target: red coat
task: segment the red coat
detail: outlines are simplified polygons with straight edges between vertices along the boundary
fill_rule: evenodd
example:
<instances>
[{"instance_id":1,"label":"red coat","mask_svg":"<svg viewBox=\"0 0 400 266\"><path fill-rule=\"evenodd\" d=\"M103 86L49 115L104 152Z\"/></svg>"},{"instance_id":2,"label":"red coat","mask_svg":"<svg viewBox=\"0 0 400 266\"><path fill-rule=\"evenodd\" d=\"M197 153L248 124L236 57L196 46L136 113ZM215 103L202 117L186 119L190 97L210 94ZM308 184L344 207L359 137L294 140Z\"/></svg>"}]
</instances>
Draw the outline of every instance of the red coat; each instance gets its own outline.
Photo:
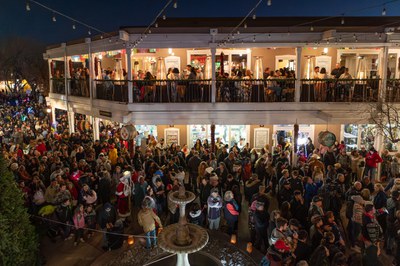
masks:
<instances>
[{"instance_id":1,"label":"red coat","mask_svg":"<svg viewBox=\"0 0 400 266\"><path fill-rule=\"evenodd\" d=\"M46 150L46 145L43 143L39 144L41 145L37 145L36 150L40 152L41 155L45 154L43 153L46 152L47 148Z\"/></svg>"},{"instance_id":2,"label":"red coat","mask_svg":"<svg viewBox=\"0 0 400 266\"><path fill-rule=\"evenodd\" d=\"M383 161L382 159L377 152L373 152L372 154L369 152L368 152L365 158L366 166L372 168L377 168L377 164L382 162Z\"/></svg>"}]
</instances>

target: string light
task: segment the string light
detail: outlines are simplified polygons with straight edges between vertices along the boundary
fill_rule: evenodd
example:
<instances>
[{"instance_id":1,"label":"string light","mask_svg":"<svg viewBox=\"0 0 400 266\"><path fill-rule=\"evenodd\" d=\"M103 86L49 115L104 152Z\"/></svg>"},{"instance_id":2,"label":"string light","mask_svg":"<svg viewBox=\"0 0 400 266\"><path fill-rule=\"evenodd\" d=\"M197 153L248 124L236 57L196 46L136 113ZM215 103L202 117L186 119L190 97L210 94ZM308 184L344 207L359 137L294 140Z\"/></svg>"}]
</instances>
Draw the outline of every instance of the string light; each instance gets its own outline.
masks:
<instances>
[{"instance_id":1,"label":"string light","mask_svg":"<svg viewBox=\"0 0 400 266\"><path fill-rule=\"evenodd\" d=\"M176 0L173 5L173 6L175 9L178 8L178 4Z\"/></svg>"},{"instance_id":2,"label":"string light","mask_svg":"<svg viewBox=\"0 0 400 266\"><path fill-rule=\"evenodd\" d=\"M272 4L272 0L268 0L267 3L268 6L271 6Z\"/></svg>"},{"instance_id":3,"label":"string light","mask_svg":"<svg viewBox=\"0 0 400 266\"><path fill-rule=\"evenodd\" d=\"M353 38L356 39L357 38L355 33L354 35L353 33Z\"/></svg>"},{"instance_id":4,"label":"string light","mask_svg":"<svg viewBox=\"0 0 400 266\"><path fill-rule=\"evenodd\" d=\"M341 20L341 25L344 25L345 23L345 21L343 17Z\"/></svg>"},{"instance_id":5,"label":"string light","mask_svg":"<svg viewBox=\"0 0 400 266\"><path fill-rule=\"evenodd\" d=\"M58 21L56 19L56 17L53 13L52 20L54 22Z\"/></svg>"},{"instance_id":6,"label":"string light","mask_svg":"<svg viewBox=\"0 0 400 266\"><path fill-rule=\"evenodd\" d=\"M256 20L256 14L253 14L252 19L255 20Z\"/></svg>"},{"instance_id":7,"label":"string light","mask_svg":"<svg viewBox=\"0 0 400 266\"><path fill-rule=\"evenodd\" d=\"M379 34L379 40L383 39L382 38L382 34Z\"/></svg>"},{"instance_id":8,"label":"string light","mask_svg":"<svg viewBox=\"0 0 400 266\"><path fill-rule=\"evenodd\" d=\"M88 33L88 35L91 35L91 30L89 28Z\"/></svg>"},{"instance_id":9,"label":"string light","mask_svg":"<svg viewBox=\"0 0 400 266\"><path fill-rule=\"evenodd\" d=\"M254 35L253 40L253 42L256 42L256 35Z\"/></svg>"},{"instance_id":10,"label":"string light","mask_svg":"<svg viewBox=\"0 0 400 266\"><path fill-rule=\"evenodd\" d=\"M150 28L148 32L150 35L152 32Z\"/></svg>"},{"instance_id":11,"label":"string light","mask_svg":"<svg viewBox=\"0 0 400 266\"><path fill-rule=\"evenodd\" d=\"M31 10L29 2L29 1L30 0L26 1L26 11L30 11Z\"/></svg>"},{"instance_id":12,"label":"string light","mask_svg":"<svg viewBox=\"0 0 400 266\"><path fill-rule=\"evenodd\" d=\"M158 23L157 22L154 24L155 28L158 28Z\"/></svg>"},{"instance_id":13,"label":"string light","mask_svg":"<svg viewBox=\"0 0 400 266\"><path fill-rule=\"evenodd\" d=\"M312 25L310 28L310 31L314 31L314 27Z\"/></svg>"},{"instance_id":14,"label":"string light","mask_svg":"<svg viewBox=\"0 0 400 266\"><path fill-rule=\"evenodd\" d=\"M163 14L162 19L165 20L166 20L166 16L167 15Z\"/></svg>"},{"instance_id":15,"label":"string light","mask_svg":"<svg viewBox=\"0 0 400 266\"><path fill-rule=\"evenodd\" d=\"M238 35L240 35L240 31L238 29L237 34Z\"/></svg>"},{"instance_id":16,"label":"string light","mask_svg":"<svg viewBox=\"0 0 400 266\"><path fill-rule=\"evenodd\" d=\"M74 30L76 29L76 25L74 23L72 26L73 31Z\"/></svg>"},{"instance_id":17,"label":"string light","mask_svg":"<svg viewBox=\"0 0 400 266\"><path fill-rule=\"evenodd\" d=\"M244 27L246 30L247 26L247 23L244 23Z\"/></svg>"},{"instance_id":18,"label":"string light","mask_svg":"<svg viewBox=\"0 0 400 266\"><path fill-rule=\"evenodd\" d=\"M340 34L339 38L339 42L342 42L342 38Z\"/></svg>"},{"instance_id":19,"label":"string light","mask_svg":"<svg viewBox=\"0 0 400 266\"><path fill-rule=\"evenodd\" d=\"M386 8L384 7L382 11L382 16L386 16Z\"/></svg>"}]
</instances>

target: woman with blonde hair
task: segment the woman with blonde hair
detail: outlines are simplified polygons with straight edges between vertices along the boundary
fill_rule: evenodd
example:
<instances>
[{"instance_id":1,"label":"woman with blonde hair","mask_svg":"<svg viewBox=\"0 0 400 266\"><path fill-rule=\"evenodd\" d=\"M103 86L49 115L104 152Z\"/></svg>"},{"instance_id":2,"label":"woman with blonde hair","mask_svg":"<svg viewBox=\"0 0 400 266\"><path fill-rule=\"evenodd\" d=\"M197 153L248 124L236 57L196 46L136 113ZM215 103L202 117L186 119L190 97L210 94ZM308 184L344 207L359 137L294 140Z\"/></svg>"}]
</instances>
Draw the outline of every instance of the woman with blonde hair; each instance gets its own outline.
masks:
<instances>
[{"instance_id":1,"label":"woman with blonde hair","mask_svg":"<svg viewBox=\"0 0 400 266\"><path fill-rule=\"evenodd\" d=\"M206 170L206 169L208 166L206 162L203 161L199 164L198 171L197 184L201 184L200 183L203 177L205 177L207 173Z\"/></svg>"},{"instance_id":2,"label":"woman with blonde hair","mask_svg":"<svg viewBox=\"0 0 400 266\"><path fill-rule=\"evenodd\" d=\"M319 166L315 166L314 170L312 174L312 178L315 183L319 183L319 182L323 181L324 177L323 171L322 170Z\"/></svg>"}]
</instances>

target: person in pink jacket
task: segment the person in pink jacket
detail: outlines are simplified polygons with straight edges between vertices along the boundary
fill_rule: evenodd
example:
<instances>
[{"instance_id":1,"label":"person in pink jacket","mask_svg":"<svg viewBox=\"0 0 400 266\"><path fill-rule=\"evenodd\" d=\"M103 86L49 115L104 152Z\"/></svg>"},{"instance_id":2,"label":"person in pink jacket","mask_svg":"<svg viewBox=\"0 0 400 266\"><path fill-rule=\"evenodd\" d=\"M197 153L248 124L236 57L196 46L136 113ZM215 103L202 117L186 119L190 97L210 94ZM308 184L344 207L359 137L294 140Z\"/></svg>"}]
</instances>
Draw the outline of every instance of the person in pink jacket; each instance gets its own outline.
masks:
<instances>
[{"instance_id":1,"label":"person in pink jacket","mask_svg":"<svg viewBox=\"0 0 400 266\"><path fill-rule=\"evenodd\" d=\"M369 151L366 155L365 159L365 163L364 176L369 176L372 183L374 183L375 177L376 176L378 163L380 163L383 161L381 157L380 157L378 153L374 148L375 147L371 147Z\"/></svg>"},{"instance_id":2,"label":"person in pink jacket","mask_svg":"<svg viewBox=\"0 0 400 266\"><path fill-rule=\"evenodd\" d=\"M84 207L82 204L79 204L75 210L75 213L73 217L73 221L75 226L75 238L74 245L77 246L79 240L83 243L85 242L83 238L83 234L85 226Z\"/></svg>"}]
</instances>

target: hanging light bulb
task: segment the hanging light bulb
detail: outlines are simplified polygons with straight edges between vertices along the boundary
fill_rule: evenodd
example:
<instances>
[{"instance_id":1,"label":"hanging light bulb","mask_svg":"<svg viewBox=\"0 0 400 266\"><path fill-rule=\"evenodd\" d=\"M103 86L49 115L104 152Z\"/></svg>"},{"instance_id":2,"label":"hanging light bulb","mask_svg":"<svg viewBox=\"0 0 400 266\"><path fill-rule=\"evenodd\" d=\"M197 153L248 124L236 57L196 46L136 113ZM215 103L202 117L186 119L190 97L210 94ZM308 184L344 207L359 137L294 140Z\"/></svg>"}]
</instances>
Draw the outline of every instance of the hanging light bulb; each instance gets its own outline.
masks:
<instances>
[{"instance_id":1,"label":"hanging light bulb","mask_svg":"<svg viewBox=\"0 0 400 266\"><path fill-rule=\"evenodd\" d=\"M345 21L343 17L341 20L341 25L344 25L345 23Z\"/></svg>"},{"instance_id":2,"label":"hanging light bulb","mask_svg":"<svg viewBox=\"0 0 400 266\"><path fill-rule=\"evenodd\" d=\"M58 21L56 19L56 17L53 13L52 20L54 22Z\"/></svg>"},{"instance_id":3,"label":"hanging light bulb","mask_svg":"<svg viewBox=\"0 0 400 266\"><path fill-rule=\"evenodd\" d=\"M76 28L75 24L73 24L72 27L73 30L77 29Z\"/></svg>"},{"instance_id":4,"label":"hanging light bulb","mask_svg":"<svg viewBox=\"0 0 400 266\"><path fill-rule=\"evenodd\" d=\"M356 36L355 41L356 42L358 42L358 38Z\"/></svg>"},{"instance_id":5,"label":"hanging light bulb","mask_svg":"<svg viewBox=\"0 0 400 266\"><path fill-rule=\"evenodd\" d=\"M384 7L382 11L382 16L386 16L386 8Z\"/></svg>"},{"instance_id":6,"label":"hanging light bulb","mask_svg":"<svg viewBox=\"0 0 400 266\"><path fill-rule=\"evenodd\" d=\"M353 39L356 39L357 38L355 34L353 34Z\"/></svg>"},{"instance_id":7,"label":"hanging light bulb","mask_svg":"<svg viewBox=\"0 0 400 266\"><path fill-rule=\"evenodd\" d=\"M268 34L268 38L271 38L271 34Z\"/></svg>"},{"instance_id":8,"label":"hanging light bulb","mask_svg":"<svg viewBox=\"0 0 400 266\"><path fill-rule=\"evenodd\" d=\"M254 42L256 42L256 36L254 34L253 41Z\"/></svg>"},{"instance_id":9,"label":"hanging light bulb","mask_svg":"<svg viewBox=\"0 0 400 266\"><path fill-rule=\"evenodd\" d=\"M147 34L145 34L144 37L147 38Z\"/></svg>"},{"instance_id":10,"label":"hanging light bulb","mask_svg":"<svg viewBox=\"0 0 400 266\"><path fill-rule=\"evenodd\" d=\"M314 27L312 25L310 28L310 31L314 31Z\"/></svg>"},{"instance_id":11,"label":"hanging light bulb","mask_svg":"<svg viewBox=\"0 0 400 266\"><path fill-rule=\"evenodd\" d=\"M91 35L91 30L89 28L88 33L88 35Z\"/></svg>"},{"instance_id":12,"label":"hanging light bulb","mask_svg":"<svg viewBox=\"0 0 400 266\"><path fill-rule=\"evenodd\" d=\"M100 37L102 40L104 38L102 34Z\"/></svg>"},{"instance_id":13,"label":"hanging light bulb","mask_svg":"<svg viewBox=\"0 0 400 266\"><path fill-rule=\"evenodd\" d=\"M237 32L237 35L241 34L240 33L239 29Z\"/></svg>"},{"instance_id":14,"label":"hanging light bulb","mask_svg":"<svg viewBox=\"0 0 400 266\"><path fill-rule=\"evenodd\" d=\"M267 3L268 6L271 6L272 4L272 0L268 0Z\"/></svg>"},{"instance_id":15,"label":"hanging light bulb","mask_svg":"<svg viewBox=\"0 0 400 266\"><path fill-rule=\"evenodd\" d=\"M152 33L151 29L149 29L148 32L150 35Z\"/></svg>"},{"instance_id":16,"label":"hanging light bulb","mask_svg":"<svg viewBox=\"0 0 400 266\"><path fill-rule=\"evenodd\" d=\"M165 20L166 20L166 16L167 15L163 14L162 19Z\"/></svg>"},{"instance_id":17,"label":"hanging light bulb","mask_svg":"<svg viewBox=\"0 0 400 266\"><path fill-rule=\"evenodd\" d=\"M253 14L252 19L255 20L256 20L256 14Z\"/></svg>"},{"instance_id":18,"label":"hanging light bulb","mask_svg":"<svg viewBox=\"0 0 400 266\"><path fill-rule=\"evenodd\" d=\"M173 5L173 6L175 9L178 8L178 4L176 0Z\"/></svg>"},{"instance_id":19,"label":"hanging light bulb","mask_svg":"<svg viewBox=\"0 0 400 266\"><path fill-rule=\"evenodd\" d=\"M379 40L383 39L382 38L382 35L380 33L379 35Z\"/></svg>"},{"instance_id":20,"label":"hanging light bulb","mask_svg":"<svg viewBox=\"0 0 400 266\"><path fill-rule=\"evenodd\" d=\"M158 23L156 22L154 26L156 27L154 28L158 28Z\"/></svg>"},{"instance_id":21,"label":"hanging light bulb","mask_svg":"<svg viewBox=\"0 0 400 266\"><path fill-rule=\"evenodd\" d=\"M30 7L29 0L26 2L26 11L30 11L31 10Z\"/></svg>"},{"instance_id":22,"label":"hanging light bulb","mask_svg":"<svg viewBox=\"0 0 400 266\"><path fill-rule=\"evenodd\" d=\"M342 37L340 35L339 37L339 42L343 41L342 40Z\"/></svg>"},{"instance_id":23,"label":"hanging light bulb","mask_svg":"<svg viewBox=\"0 0 400 266\"><path fill-rule=\"evenodd\" d=\"M247 23L244 23L244 27L246 30L247 26Z\"/></svg>"}]
</instances>

